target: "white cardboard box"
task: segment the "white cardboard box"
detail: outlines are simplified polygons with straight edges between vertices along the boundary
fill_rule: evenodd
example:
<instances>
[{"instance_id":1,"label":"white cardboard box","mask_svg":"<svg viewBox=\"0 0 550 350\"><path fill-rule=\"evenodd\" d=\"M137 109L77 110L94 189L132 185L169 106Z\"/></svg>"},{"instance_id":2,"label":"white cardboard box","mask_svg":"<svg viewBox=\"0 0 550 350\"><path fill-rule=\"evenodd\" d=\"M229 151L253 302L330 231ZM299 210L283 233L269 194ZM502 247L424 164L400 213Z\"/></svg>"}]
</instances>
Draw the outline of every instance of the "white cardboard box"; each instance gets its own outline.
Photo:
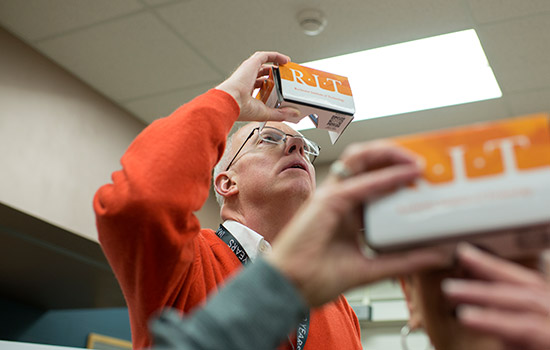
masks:
<instances>
[{"instance_id":1,"label":"white cardboard box","mask_svg":"<svg viewBox=\"0 0 550 350\"><path fill-rule=\"evenodd\" d=\"M328 130L331 142L335 143L352 120L355 112L353 97L348 79L345 77L309 68L291 62L278 67L273 65L268 79L264 83L256 97L261 100L269 107L276 108L290 106L299 109L302 115L309 117L318 128Z\"/></svg>"},{"instance_id":2,"label":"white cardboard box","mask_svg":"<svg viewBox=\"0 0 550 350\"><path fill-rule=\"evenodd\" d=\"M383 251L406 249L416 246L440 244L465 240L484 245L490 250L500 250L505 255L518 255L525 249L535 250L550 246L550 129L548 114L539 114L524 117L411 136L396 138L395 142L419 155L426 162L423 176L412 186L404 188L391 195L379 199L366 205L364 215L366 240L374 250Z\"/></svg>"}]
</instances>

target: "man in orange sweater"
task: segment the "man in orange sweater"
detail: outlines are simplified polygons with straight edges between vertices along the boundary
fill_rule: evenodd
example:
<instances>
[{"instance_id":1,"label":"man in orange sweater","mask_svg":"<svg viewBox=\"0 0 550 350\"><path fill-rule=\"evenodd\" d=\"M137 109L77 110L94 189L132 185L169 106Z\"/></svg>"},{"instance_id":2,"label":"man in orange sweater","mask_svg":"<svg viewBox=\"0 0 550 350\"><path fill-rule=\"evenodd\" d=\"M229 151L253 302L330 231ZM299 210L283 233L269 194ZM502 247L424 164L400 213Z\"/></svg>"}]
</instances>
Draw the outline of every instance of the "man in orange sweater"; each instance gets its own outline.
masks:
<instances>
[{"instance_id":1,"label":"man in orange sweater","mask_svg":"<svg viewBox=\"0 0 550 350\"><path fill-rule=\"evenodd\" d=\"M120 284L128 305L134 348L142 348L152 345L146 325L150 317L163 308L172 307L187 313L195 307L204 303L207 296L244 264L269 251L271 242L315 190L315 172L312 162L318 153L317 146L280 121L300 119L297 111L292 109L271 109L250 96L253 89L260 86L266 71L264 64L270 62L284 65L290 58L277 53L256 53L243 63L228 80L175 111L171 116L154 122L135 139L121 159L122 170L112 173L112 183L101 187L93 200L100 242ZM361 349L359 322L343 295L307 313L294 334L280 347L286 349L322 349ZM200 209L208 197L212 169L220 161L213 185L223 200L221 214L223 223L218 230L202 229L194 212ZM222 159L229 131L236 121L270 121L263 129L257 124L249 124L237 132ZM352 247L343 258L354 263L360 254L360 248ZM302 293L307 293L307 286L297 286Z\"/></svg>"}]
</instances>

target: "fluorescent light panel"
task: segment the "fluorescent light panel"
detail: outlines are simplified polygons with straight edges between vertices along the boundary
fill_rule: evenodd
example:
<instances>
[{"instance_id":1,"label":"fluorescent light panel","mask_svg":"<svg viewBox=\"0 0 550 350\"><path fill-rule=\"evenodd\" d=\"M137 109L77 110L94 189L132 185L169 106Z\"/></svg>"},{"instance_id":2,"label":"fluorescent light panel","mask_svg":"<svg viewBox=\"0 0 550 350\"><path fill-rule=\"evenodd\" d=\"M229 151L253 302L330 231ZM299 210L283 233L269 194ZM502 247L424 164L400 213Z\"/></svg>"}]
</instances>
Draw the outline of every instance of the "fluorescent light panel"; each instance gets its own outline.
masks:
<instances>
[{"instance_id":1,"label":"fluorescent light panel","mask_svg":"<svg viewBox=\"0 0 550 350\"><path fill-rule=\"evenodd\" d=\"M386 116L502 97L501 91L474 29L462 31L413 41L305 63L303 65L316 69L348 77L353 92L356 111L354 121ZM304 118L295 128L302 130L315 127L309 118Z\"/></svg>"}]
</instances>

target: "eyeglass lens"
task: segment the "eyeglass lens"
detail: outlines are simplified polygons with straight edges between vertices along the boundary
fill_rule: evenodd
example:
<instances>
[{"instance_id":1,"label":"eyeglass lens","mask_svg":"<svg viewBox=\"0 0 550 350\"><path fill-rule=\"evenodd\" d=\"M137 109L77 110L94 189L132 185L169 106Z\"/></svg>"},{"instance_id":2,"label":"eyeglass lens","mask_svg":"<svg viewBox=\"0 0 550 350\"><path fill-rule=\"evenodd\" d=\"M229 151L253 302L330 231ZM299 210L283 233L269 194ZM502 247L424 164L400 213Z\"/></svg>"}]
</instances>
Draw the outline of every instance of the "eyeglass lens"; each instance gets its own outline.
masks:
<instances>
[{"instance_id":1,"label":"eyeglass lens","mask_svg":"<svg viewBox=\"0 0 550 350\"><path fill-rule=\"evenodd\" d=\"M319 154L319 150L317 146L311 141L307 139L300 135L293 135L287 134L280 130L275 128L269 127L264 127L260 133L260 138L266 142L275 143L281 143L285 142L287 137L292 137L299 138L303 141L304 145L304 152L307 153L309 158L315 158Z\"/></svg>"}]
</instances>

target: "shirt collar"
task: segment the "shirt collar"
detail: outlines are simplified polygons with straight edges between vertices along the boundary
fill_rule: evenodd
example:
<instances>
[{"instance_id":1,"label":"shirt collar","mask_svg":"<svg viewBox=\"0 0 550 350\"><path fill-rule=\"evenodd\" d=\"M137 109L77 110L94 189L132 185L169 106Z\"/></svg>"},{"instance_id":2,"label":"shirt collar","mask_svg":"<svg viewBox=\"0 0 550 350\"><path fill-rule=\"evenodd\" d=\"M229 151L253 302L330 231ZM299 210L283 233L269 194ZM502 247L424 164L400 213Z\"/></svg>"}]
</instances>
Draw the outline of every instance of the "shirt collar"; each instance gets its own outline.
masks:
<instances>
[{"instance_id":1,"label":"shirt collar","mask_svg":"<svg viewBox=\"0 0 550 350\"><path fill-rule=\"evenodd\" d=\"M270 252L272 248L270 244L258 233L242 224L232 220L226 220L223 225L238 241L244 249L251 260L254 261L257 256L266 254Z\"/></svg>"}]
</instances>

